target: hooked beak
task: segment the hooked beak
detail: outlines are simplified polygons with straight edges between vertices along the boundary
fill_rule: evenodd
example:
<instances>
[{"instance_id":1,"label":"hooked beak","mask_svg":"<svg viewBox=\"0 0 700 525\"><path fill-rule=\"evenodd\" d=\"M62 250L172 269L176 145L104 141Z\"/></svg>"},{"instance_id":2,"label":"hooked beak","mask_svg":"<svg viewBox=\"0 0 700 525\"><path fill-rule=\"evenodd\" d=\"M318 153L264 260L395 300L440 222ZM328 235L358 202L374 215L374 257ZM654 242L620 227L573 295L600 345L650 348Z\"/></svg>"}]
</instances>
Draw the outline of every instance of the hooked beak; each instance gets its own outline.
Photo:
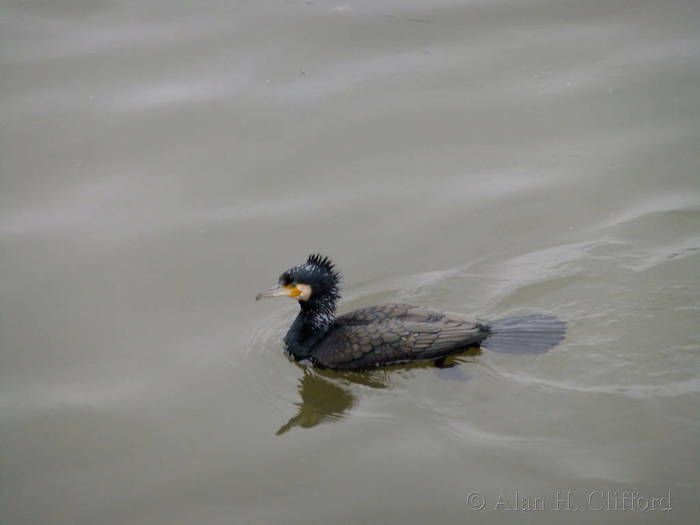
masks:
<instances>
[{"instance_id":1,"label":"hooked beak","mask_svg":"<svg viewBox=\"0 0 700 525\"><path fill-rule=\"evenodd\" d=\"M301 295L301 291L297 287L296 285L279 285L260 293L256 297L256 301L266 298L275 297L285 296L294 297Z\"/></svg>"}]
</instances>

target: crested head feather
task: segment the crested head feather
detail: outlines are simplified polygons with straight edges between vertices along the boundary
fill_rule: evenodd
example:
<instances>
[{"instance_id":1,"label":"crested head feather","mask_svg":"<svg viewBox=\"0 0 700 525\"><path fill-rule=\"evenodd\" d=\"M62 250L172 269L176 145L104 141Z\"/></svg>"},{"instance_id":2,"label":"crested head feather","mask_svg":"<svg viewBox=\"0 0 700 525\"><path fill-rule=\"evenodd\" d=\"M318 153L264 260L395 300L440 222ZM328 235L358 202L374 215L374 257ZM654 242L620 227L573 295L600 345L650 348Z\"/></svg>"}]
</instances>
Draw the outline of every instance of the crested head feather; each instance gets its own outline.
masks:
<instances>
[{"instance_id":1,"label":"crested head feather","mask_svg":"<svg viewBox=\"0 0 700 525\"><path fill-rule=\"evenodd\" d=\"M337 281L342 280L342 276L340 272L336 270L333 262L327 257L323 256L319 253L309 255L309 256L306 262L307 265L312 265L328 273Z\"/></svg>"}]
</instances>

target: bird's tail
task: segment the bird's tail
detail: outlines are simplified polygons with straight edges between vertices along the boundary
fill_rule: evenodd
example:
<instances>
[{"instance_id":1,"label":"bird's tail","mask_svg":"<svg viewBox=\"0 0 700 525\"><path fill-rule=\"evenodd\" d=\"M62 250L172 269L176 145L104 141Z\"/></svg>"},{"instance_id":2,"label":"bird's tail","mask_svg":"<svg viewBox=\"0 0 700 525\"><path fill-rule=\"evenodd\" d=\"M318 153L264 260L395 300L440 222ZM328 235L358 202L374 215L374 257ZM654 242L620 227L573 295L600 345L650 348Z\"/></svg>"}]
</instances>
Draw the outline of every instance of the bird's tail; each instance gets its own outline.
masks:
<instances>
[{"instance_id":1,"label":"bird's tail","mask_svg":"<svg viewBox=\"0 0 700 525\"><path fill-rule=\"evenodd\" d=\"M486 324L486 329L489 334L481 344L481 347L497 352L512 353L531 353L536 354L545 352L554 347L563 340L566 332L566 323L555 316L539 314L526 315L509 317Z\"/></svg>"}]
</instances>

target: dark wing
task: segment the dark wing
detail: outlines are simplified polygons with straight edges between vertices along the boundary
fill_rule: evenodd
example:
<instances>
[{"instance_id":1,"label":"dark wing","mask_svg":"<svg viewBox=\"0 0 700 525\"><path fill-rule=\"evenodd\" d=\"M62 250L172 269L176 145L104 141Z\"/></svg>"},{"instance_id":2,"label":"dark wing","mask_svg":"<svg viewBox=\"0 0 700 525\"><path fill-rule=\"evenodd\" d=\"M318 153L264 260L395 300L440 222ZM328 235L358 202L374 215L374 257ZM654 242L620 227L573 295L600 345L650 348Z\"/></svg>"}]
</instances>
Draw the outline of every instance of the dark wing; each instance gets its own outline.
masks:
<instances>
[{"instance_id":1,"label":"dark wing","mask_svg":"<svg viewBox=\"0 0 700 525\"><path fill-rule=\"evenodd\" d=\"M486 337L486 333L475 324L456 314L443 313L435 310L407 305L385 305L363 309L342 316L321 342L313 350L313 357L319 365L330 368L347 369L365 369L405 362L436 359L477 345Z\"/></svg>"},{"instance_id":2,"label":"dark wing","mask_svg":"<svg viewBox=\"0 0 700 525\"><path fill-rule=\"evenodd\" d=\"M376 306L371 306L359 309L353 311L338 317L336 322L341 325L359 325L394 320L422 322L432 322L441 320L446 316L453 316L463 321L466 319L456 314L450 314L430 308L398 303L392 303Z\"/></svg>"}]
</instances>

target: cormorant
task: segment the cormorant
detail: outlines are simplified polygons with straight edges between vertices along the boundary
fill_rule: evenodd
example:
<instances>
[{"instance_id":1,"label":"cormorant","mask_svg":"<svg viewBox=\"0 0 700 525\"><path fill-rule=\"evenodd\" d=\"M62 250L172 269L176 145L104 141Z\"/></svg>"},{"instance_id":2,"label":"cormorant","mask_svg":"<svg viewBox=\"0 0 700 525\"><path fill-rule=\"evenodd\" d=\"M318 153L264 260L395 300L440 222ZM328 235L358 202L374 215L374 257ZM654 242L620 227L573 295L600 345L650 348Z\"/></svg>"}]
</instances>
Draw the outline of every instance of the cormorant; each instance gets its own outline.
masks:
<instances>
[{"instance_id":1,"label":"cormorant","mask_svg":"<svg viewBox=\"0 0 700 525\"><path fill-rule=\"evenodd\" d=\"M444 366L446 356L463 352L472 347L485 347L496 351L542 353L555 346L565 337L565 323L554 316L537 314L511 317L490 323L475 322L458 313L443 312L430 308L397 303L366 307L336 317L336 303L340 297L339 288L341 276L329 258L313 253L304 264L290 268L281 275L277 286L257 295L256 300L269 297L287 296L299 300L300 311L284 338L287 351L298 361L306 361L318 367L346 370L360 370L416 361L435 361L436 366Z\"/></svg>"}]
</instances>

